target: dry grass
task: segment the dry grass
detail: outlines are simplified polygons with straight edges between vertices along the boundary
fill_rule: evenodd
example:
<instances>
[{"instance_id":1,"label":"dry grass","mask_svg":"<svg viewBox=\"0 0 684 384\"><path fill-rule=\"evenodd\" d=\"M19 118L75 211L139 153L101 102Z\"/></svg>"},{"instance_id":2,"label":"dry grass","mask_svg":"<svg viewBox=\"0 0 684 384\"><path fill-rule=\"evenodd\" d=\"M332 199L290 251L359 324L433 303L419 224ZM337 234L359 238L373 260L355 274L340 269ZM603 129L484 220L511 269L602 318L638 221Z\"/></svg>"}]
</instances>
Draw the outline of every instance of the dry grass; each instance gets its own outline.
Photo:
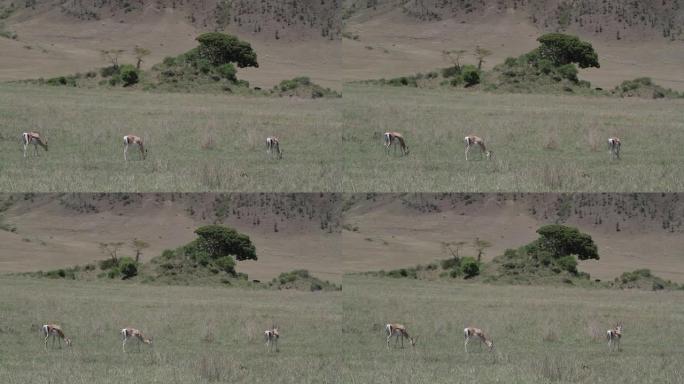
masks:
<instances>
[{"instance_id":1,"label":"dry grass","mask_svg":"<svg viewBox=\"0 0 684 384\"><path fill-rule=\"evenodd\" d=\"M304 100L300 99L187 94L157 94L133 91L115 91L11 85L0 85L0 191L37 192L60 191L104 192L201 191L290 191L339 191L341 187L339 174L341 166L338 148L329 146L329 141L338 142L340 124L340 100ZM21 131L36 130L46 133L49 143L49 152L42 152L39 157L23 158L19 139ZM131 155L132 160L124 163L121 137L130 132L144 137L148 151L147 160L139 161L137 152ZM286 154L282 161L269 161L261 144L269 134L283 137L282 145Z\"/></svg>"},{"instance_id":2,"label":"dry grass","mask_svg":"<svg viewBox=\"0 0 684 384\"><path fill-rule=\"evenodd\" d=\"M679 142L684 141L684 100L643 100L574 96L494 94L479 92L462 92L444 89L425 89L371 86L353 84L344 89L344 190L359 192L410 192L414 191L513 192L585 191L589 192L684 191L684 157L680 156ZM466 163L463 154L462 136L475 134L483 138L496 154L493 161L480 161L478 157ZM410 156L402 157L385 155L378 134L391 129L404 134L411 151ZM601 148L610 135L619 135L624 141L621 161L612 161ZM666 141L653 140L654 136L671 138Z\"/></svg>"}]
</instances>

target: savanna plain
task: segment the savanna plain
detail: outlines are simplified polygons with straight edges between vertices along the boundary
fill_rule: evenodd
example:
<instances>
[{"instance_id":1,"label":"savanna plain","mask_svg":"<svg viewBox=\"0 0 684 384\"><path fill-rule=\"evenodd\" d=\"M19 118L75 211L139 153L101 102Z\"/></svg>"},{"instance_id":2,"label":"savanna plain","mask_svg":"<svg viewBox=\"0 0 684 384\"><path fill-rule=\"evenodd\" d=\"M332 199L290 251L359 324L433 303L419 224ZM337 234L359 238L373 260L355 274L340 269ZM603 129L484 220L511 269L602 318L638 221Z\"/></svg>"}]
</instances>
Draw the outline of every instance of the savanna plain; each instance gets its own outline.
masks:
<instances>
[{"instance_id":1,"label":"savanna plain","mask_svg":"<svg viewBox=\"0 0 684 384\"><path fill-rule=\"evenodd\" d=\"M545 192L558 191L627 192L644 191L657 192L682 190L684 177L679 145L684 139L684 103L680 100L653 100L609 98L605 97L491 93L348 84L344 90L344 171L343 190L351 192L467 191L480 192ZM382 134L387 131L398 131L406 138L410 154L402 157L399 152L391 150L389 155L383 150ZM494 155L490 162L476 148L470 151L470 161L465 160L463 138L471 133L483 138ZM621 160L612 160L608 152L607 139L613 135L622 139Z\"/></svg>"},{"instance_id":2,"label":"savanna plain","mask_svg":"<svg viewBox=\"0 0 684 384\"><path fill-rule=\"evenodd\" d=\"M350 276L344 280L342 332L346 382L357 383L675 383L684 381L684 373L679 362L684 358L684 350L679 342L684 335L684 329L681 325L684 313L679 303L683 298L681 291L655 292L549 287L484 285L464 283L460 284L359 276ZM412 337L418 337L414 348L406 341L403 349L392 341L388 350L385 340L384 326L388 322L398 322L405 325ZM471 343L469 353L464 352L463 329L468 326L481 327L494 342L494 350L480 349L477 342ZM617 321L625 323L620 352L609 352L606 340L606 329Z\"/></svg>"},{"instance_id":3,"label":"savanna plain","mask_svg":"<svg viewBox=\"0 0 684 384\"><path fill-rule=\"evenodd\" d=\"M44 192L57 191L89 192L212 191L278 191L283 192L340 190L340 167L338 146L330 145L330 141L338 141L341 115L338 101L197 94L160 94L138 91L106 91L28 86L4 83L0 88L0 186L5 192L18 191ZM48 152L39 147L38 157L30 147L26 159L22 153L21 134L26 131L38 131L48 140ZM136 147L130 150L128 163L123 158L123 136L128 134L141 135L148 151L146 160L142 161ZM280 161L267 155L265 142L266 136L278 136L284 156Z\"/></svg>"},{"instance_id":4,"label":"savanna plain","mask_svg":"<svg viewBox=\"0 0 684 384\"><path fill-rule=\"evenodd\" d=\"M245 383L341 383L339 350L333 341L338 336L341 314L339 292L320 294L308 292L194 287L153 286L110 283L102 284L27 279L18 277L1 277L0 282L0 338L0 383L203 383L220 382ZM49 351L45 351L39 327L46 321L58 322L73 341L71 348L48 345ZM130 342L127 346L127 353L123 353L119 331L125 327L137 327L153 339L152 346ZM262 331L277 322L281 331L278 352L266 350Z\"/></svg>"}]
</instances>

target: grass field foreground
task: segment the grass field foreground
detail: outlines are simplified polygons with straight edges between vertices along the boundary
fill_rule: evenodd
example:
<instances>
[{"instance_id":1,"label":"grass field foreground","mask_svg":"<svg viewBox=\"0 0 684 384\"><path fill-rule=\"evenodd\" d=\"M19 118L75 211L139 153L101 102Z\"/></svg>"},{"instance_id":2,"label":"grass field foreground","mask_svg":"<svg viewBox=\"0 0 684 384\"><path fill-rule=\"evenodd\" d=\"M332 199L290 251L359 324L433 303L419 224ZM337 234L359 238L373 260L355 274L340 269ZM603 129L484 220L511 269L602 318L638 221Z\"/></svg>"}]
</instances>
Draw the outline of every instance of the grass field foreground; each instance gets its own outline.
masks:
<instances>
[{"instance_id":1,"label":"grass field foreground","mask_svg":"<svg viewBox=\"0 0 684 384\"><path fill-rule=\"evenodd\" d=\"M7 192L48 192L52 191L97 192L181 192L232 191L321 192L341 190L339 148L329 142L339 142L341 120L340 99L319 100L199 94L150 93L137 91L115 90L106 91L56 87L3 84L0 88L0 190ZM40 148L40 157L23 158L20 138L23 131L37 131L47 137L49 149L47 153ZM149 152L146 161L139 161L139 152L129 151L129 163L123 161L123 137L126 133L143 137ZM284 155L280 162L266 155L265 138L272 135L279 137Z\"/></svg>"},{"instance_id":2,"label":"grass field foreground","mask_svg":"<svg viewBox=\"0 0 684 384\"><path fill-rule=\"evenodd\" d=\"M681 145L684 141L684 100L655 100L563 95L497 94L492 93L351 84L344 88L344 190L354 192L472 191L477 192L567 192L656 192L684 190L684 157L681 152ZM386 131L397 131L405 135L411 153L406 157L384 154L381 134ZM463 137L470 134L480 136L494 152L494 161L485 161L474 148L471 161L465 162ZM607 138L615 135L622 139L621 161L611 161L608 153Z\"/></svg>"}]
</instances>

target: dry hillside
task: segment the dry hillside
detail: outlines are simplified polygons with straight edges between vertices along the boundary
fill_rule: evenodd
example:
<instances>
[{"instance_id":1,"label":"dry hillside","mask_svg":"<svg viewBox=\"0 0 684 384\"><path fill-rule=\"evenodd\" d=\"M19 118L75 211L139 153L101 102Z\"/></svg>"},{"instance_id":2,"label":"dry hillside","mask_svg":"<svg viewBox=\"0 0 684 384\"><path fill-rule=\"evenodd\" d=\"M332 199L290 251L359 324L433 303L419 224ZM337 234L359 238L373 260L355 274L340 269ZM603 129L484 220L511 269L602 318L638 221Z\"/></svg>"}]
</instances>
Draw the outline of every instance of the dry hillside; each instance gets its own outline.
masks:
<instances>
[{"instance_id":1,"label":"dry hillside","mask_svg":"<svg viewBox=\"0 0 684 384\"><path fill-rule=\"evenodd\" d=\"M537 238L536 229L545 224L558 223L575 226L590 234L598 244L601 261L581 262L580 268L598 279L611 279L626 271L647 267L664 278L684 283L684 241L682 221L684 205L679 194L578 194L570 195L548 194L421 194L400 195L381 194L358 196L345 212L343 231L344 266L346 271L387 270L424 264L450 256L442 243L465 241L460 255L474 255L473 241L476 237L490 242L492 246L485 251L485 260L500 255L506 248L516 248Z\"/></svg>"},{"instance_id":2,"label":"dry hillside","mask_svg":"<svg viewBox=\"0 0 684 384\"><path fill-rule=\"evenodd\" d=\"M283 272L295 269L307 269L316 276L324 279L341 280L341 273L335 265L339 257L339 196L332 194L246 194L242 195L188 194L41 194L2 196L7 208L0 216L0 242L4 245L0 251L0 272L46 270L86 263L105 258L97 246L101 242L129 242L135 238L148 242L151 246L143 254L143 261L158 256L165 249L172 249L185 244L195 238L193 232L198 226L218 222L231 226L250 236L256 245L259 261L239 262L238 271L246 273L253 279L269 279ZM133 255L131 247L123 246L121 255Z\"/></svg>"},{"instance_id":3,"label":"dry hillside","mask_svg":"<svg viewBox=\"0 0 684 384\"><path fill-rule=\"evenodd\" d=\"M260 69L241 70L240 76L258 86L270 87L284 79L299 76L308 76L325 86L339 86L339 47L340 25L338 0L296 0L284 2L276 0L247 1L243 0L172 0L142 1L120 0L84 1L30 0L22 3L12 0L0 0L0 29L16 33L16 39L0 38L0 50L4 53L0 63L0 80L45 77L86 71L105 64L99 53L101 49L125 49L127 53L123 61L133 62L132 49L137 45L150 49L152 53L145 61L144 66L150 66L168 56L175 56L196 46L194 38L202 32L220 30L235 34L253 44L259 56Z\"/></svg>"},{"instance_id":4,"label":"dry hillside","mask_svg":"<svg viewBox=\"0 0 684 384\"><path fill-rule=\"evenodd\" d=\"M97 249L100 242L130 241L137 237L151 245L143 254L143 260L159 255L164 249L177 247L194 239L193 230L200 225L217 222L232 226L249 235L256 244L259 261L238 263L238 270L247 273L254 279L269 279L284 271L303 268L322 278L339 281L344 272L392 269L430 262L448 257L442 242L466 242L462 249L463 254L473 254L471 243L476 237L493 244L485 253L485 260L499 255L507 248L515 248L537 238L535 230L545 223L562 223L575 226L592 235L599 247L601 261L582 262L581 268L596 278L611 279L625 271L646 267L666 278L684 283L684 225L684 205L681 194L407 194L359 194L355 195L317 194L43 194L39 195L14 195L2 197L0 220L0 272L46 270L89 262L106 257ZM122 254L132 254L130 247L124 247Z\"/></svg>"},{"instance_id":5,"label":"dry hillside","mask_svg":"<svg viewBox=\"0 0 684 384\"><path fill-rule=\"evenodd\" d=\"M345 37L343 47L346 79L353 80L394 76L430 70L448 65L440 53L444 50L472 50L478 45L494 52L484 65L489 68L510 56L518 56L536 47L536 37L546 32L561 31L576 34L592 42L599 54L601 69L586 70L580 75L597 86L611 88L625 80L645 76L651 77L666 87L684 90L684 74L681 70L681 64L684 60L684 3L680 0L637 1L603 0L399 0L349 0L343 4L345 20ZM474 58L466 56L465 62L473 62Z\"/></svg>"}]
</instances>

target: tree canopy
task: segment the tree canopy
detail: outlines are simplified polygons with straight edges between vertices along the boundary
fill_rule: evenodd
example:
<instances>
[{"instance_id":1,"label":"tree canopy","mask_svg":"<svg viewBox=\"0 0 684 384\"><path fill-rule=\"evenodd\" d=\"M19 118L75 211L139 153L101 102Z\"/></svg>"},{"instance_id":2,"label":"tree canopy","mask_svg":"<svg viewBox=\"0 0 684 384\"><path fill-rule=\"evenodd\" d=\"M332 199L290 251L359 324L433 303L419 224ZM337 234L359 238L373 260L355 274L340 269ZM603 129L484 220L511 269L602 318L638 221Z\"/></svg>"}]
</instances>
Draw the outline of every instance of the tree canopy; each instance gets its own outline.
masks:
<instances>
[{"instance_id":1,"label":"tree canopy","mask_svg":"<svg viewBox=\"0 0 684 384\"><path fill-rule=\"evenodd\" d=\"M211 259L218 259L227 256L233 256L237 261L248 260L257 260L255 247L248 236L240 233L231 228L220 225L208 225L196 229L195 232L199 237L197 240L197 246L208 254Z\"/></svg>"},{"instance_id":2,"label":"tree canopy","mask_svg":"<svg viewBox=\"0 0 684 384\"><path fill-rule=\"evenodd\" d=\"M560 258L571 255L575 255L580 260L599 259L597 247L590 235L580 232L577 228L554 224L540 227L536 232L541 235L537 242L538 246L542 249L551 252L555 258Z\"/></svg>"},{"instance_id":3,"label":"tree canopy","mask_svg":"<svg viewBox=\"0 0 684 384\"><path fill-rule=\"evenodd\" d=\"M556 66L560 66L573 63L577 63L580 68L594 67L599 68L598 55L589 42L581 41L578 37L559 33L550 33L542 36L537 39L541 44L538 50L540 56L553 62Z\"/></svg>"},{"instance_id":4,"label":"tree canopy","mask_svg":"<svg viewBox=\"0 0 684 384\"><path fill-rule=\"evenodd\" d=\"M257 57L256 53L248 42L239 40L237 37L217 32L211 32L200 35L196 39L201 45L198 47L200 56L210 61L213 65L217 66L230 63L237 63L238 67L242 68L247 67L258 67Z\"/></svg>"}]
</instances>

